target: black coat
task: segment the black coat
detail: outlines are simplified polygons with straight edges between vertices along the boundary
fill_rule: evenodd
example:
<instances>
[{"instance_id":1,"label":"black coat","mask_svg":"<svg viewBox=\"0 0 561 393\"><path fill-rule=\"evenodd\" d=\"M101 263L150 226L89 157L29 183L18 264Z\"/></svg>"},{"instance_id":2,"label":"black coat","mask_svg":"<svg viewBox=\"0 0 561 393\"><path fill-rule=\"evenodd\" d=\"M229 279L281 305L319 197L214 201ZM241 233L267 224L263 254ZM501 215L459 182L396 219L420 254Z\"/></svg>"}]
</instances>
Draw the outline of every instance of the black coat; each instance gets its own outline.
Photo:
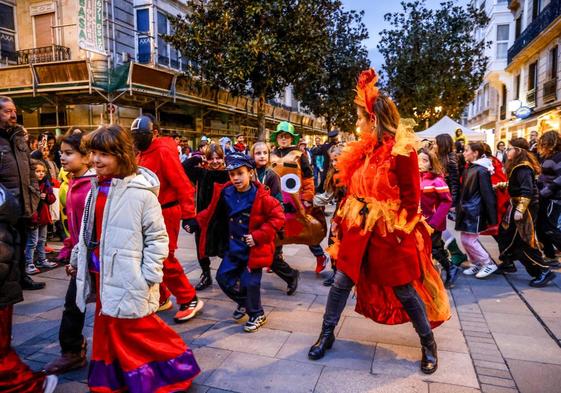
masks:
<instances>
[{"instance_id":1,"label":"black coat","mask_svg":"<svg viewBox=\"0 0 561 393\"><path fill-rule=\"evenodd\" d=\"M557 200L561 199L561 152L559 152L544 160L542 164L542 172L538 179L538 186L541 197L548 200L553 199Z\"/></svg>"},{"instance_id":2,"label":"black coat","mask_svg":"<svg viewBox=\"0 0 561 393\"><path fill-rule=\"evenodd\" d=\"M39 199L39 188L35 173L31 168L30 155L29 149L24 138L24 131L21 126L17 125L8 129L0 129L0 183L5 185L19 200L23 217L30 218L37 209ZM19 181L15 184L11 180L15 178ZM13 186L17 187L14 190Z\"/></svg>"},{"instance_id":3,"label":"black coat","mask_svg":"<svg viewBox=\"0 0 561 393\"><path fill-rule=\"evenodd\" d=\"M464 173L463 183L458 203L456 209L457 214L456 223L456 230L464 232L475 233L482 232L490 226L497 224L497 207L496 196L492 188L491 177L488 169L481 165L471 163Z\"/></svg>"},{"instance_id":4,"label":"black coat","mask_svg":"<svg viewBox=\"0 0 561 393\"><path fill-rule=\"evenodd\" d=\"M19 258L18 252L20 248L18 243L19 239L14 226L18 219L18 204L14 196L0 183L0 308L15 304L23 300L22 289L20 285Z\"/></svg>"},{"instance_id":5,"label":"black coat","mask_svg":"<svg viewBox=\"0 0 561 393\"><path fill-rule=\"evenodd\" d=\"M460 177L458 165L457 156L454 152L450 152L447 157L447 160L445 180L450 190L452 197L453 205L456 205L458 201L460 188Z\"/></svg>"}]
</instances>

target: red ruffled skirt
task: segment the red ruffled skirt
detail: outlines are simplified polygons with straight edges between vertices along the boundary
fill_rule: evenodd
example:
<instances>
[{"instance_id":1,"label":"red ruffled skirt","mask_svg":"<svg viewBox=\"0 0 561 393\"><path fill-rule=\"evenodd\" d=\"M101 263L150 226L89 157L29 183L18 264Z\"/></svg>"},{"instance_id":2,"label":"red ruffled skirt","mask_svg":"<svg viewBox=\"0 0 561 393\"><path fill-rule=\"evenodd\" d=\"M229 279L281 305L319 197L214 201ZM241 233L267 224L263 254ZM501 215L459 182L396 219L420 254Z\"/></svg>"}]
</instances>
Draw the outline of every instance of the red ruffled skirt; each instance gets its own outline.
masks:
<instances>
[{"instance_id":1,"label":"red ruffled skirt","mask_svg":"<svg viewBox=\"0 0 561 393\"><path fill-rule=\"evenodd\" d=\"M96 306L93 340L93 348L88 380L89 387L92 392L108 393L119 392L144 393L165 393L188 389L191 385L193 379L200 373L200 369L191 351L178 334L155 314L137 319L121 319L100 314L101 306L98 299ZM96 273L96 281L100 280Z\"/></svg>"}]
</instances>

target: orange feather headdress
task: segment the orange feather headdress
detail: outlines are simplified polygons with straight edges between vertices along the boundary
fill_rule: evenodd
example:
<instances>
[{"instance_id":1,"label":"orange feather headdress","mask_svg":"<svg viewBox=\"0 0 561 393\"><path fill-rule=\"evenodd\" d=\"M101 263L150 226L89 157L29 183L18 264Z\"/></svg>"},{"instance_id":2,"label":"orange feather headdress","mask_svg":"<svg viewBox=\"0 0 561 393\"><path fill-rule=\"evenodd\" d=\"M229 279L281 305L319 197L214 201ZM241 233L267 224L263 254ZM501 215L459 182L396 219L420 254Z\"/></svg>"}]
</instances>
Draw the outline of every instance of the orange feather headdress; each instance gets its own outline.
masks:
<instances>
[{"instance_id":1,"label":"orange feather headdress","mask_svg":"<svg viewBox=\"0 0 561 393\"><path fill-rule=\"evenodd\" d=\"M373 109L374 109L374 105L379 95L379 90L376 85L378 81L378 76L375 70L371 68L371 69L363 71L358 78L358 82L356 88L356 92L357 94L354 101L358 106L364 107L367 112L371 117L375 116Z\"/></svg>"}]
</instances>

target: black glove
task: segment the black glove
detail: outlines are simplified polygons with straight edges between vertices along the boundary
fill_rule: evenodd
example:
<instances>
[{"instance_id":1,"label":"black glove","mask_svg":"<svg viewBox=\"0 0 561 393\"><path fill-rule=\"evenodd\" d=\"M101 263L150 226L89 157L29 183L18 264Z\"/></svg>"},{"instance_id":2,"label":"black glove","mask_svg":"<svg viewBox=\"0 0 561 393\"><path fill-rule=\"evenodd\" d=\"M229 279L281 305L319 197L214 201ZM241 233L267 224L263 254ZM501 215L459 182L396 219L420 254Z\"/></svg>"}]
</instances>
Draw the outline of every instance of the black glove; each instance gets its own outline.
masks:
<instances>
[{"instance_id":1,"label":"black glove","mask_svg":"<svg viewBox=\"0 0 561 393\"><path fill-rule=\"evenodd\" d=\"M200 227L198 223L195 218L190 218L188 219L183 219L182 222L182 228L186 230L189 233L193 233L199 231ZM188 230L186 227L187 225L189 228Z\"/></svg>"}]
</instances>

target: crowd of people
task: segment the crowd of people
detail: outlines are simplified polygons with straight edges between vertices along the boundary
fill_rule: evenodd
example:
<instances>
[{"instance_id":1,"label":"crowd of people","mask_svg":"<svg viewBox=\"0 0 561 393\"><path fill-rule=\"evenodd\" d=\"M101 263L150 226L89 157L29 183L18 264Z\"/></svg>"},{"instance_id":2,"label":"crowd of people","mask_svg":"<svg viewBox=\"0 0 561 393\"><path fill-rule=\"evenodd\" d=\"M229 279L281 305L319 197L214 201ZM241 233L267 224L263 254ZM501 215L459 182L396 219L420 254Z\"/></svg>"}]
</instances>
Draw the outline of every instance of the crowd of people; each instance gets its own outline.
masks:
<instances>
[{"instance_id":1,"label":"crowd of people","mask_svg":"<svg viewBox=\"0 0 561 393\"><path fill-rule=\"evenodd\" d=\"M215 141L203 136L196 150L182 145L181 138L164 136L154 115L142 114L126 129L116 125L101 126L93 132L71 129L59 139L47 133L35 138L17 123L16 106L10 98L0 96L0 391L53 393L58 375L87 365L87 341L83 334L86 304L95 303L95 319L88 382L91 392L143 391L176 392L186 391L200 371L195 356L179 335L156 314L173 307L172 294L176 302L175 323L186 323L206 307L197 294L216 283L233 303L232 319L246 319L242 330L252 334L268 322L260 299L263 268L283 280L289 297L297 291L300 272L289 265L283 255L283 244L304 244L316 259L315 274L332 269L322 284L330 287L321 332L307 354L312 361L324 357L335 341L335 330L352 288L356 286L357 312L377 322L387 324L412 323L421 343L421 371L430 375L438 369L437 345L432 330L451 317L446 289L454 287L463 268L463 275L484 279L494 273L516 272L515 260L521 262L531 278L529 286L544 287L555 277L551 267L557 267L556 251L561 250L561 136L556 130L497 144L495 155L482 141L467 141L460 131L437 136L434 141L418 142L410 124L401 118L392 99L377 88L377 74L370 69L360 74L355 102L361 139L346 144L339 142L338 130L329 131L325 143L318 136L312 149L289 121L279 123L269 140L248 144L244 134ZM23 290L40 290L46 286L30 276L64 264L69 280L59 332L61 354L40 372L31 371L10 346L13 305L23 300ZM194 236L202 276L193 286L176 255L181 228ZM496 262L479 241L481 236L493 236L501 254ZM55 259L50 258L48 243L57 237L65 244ZM328 226L324 209L333 204L336 210ZM211 269L211 257L222 259L214 278ZM320 245L327 236L328 250Z\"/></svg>"}]
</instances>

